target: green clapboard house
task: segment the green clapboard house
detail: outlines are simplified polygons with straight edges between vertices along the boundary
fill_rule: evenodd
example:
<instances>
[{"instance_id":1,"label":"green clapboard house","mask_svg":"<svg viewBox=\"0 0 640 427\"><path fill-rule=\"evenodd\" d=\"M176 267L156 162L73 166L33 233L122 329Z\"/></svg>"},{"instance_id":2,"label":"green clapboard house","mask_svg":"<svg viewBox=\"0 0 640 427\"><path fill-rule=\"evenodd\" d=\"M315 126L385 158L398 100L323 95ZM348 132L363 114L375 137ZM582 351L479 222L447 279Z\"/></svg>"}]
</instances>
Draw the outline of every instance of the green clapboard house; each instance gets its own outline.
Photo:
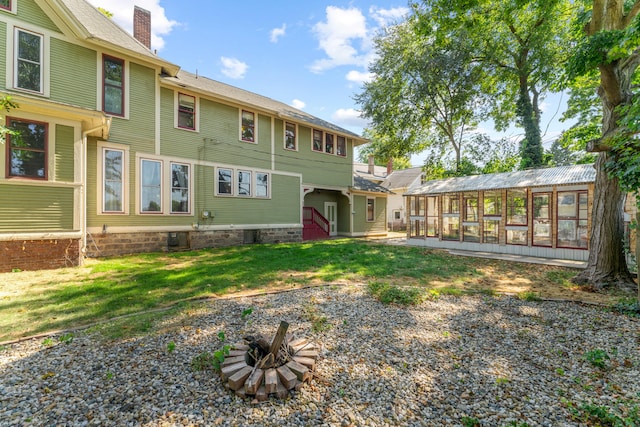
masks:
<instances>
[{"instance_id":1,"label":"green clapboard house","mask_svg":"<svg viewBox=\"0 0 640 427\"><path fill-rule=\"evenodd\" d=\"M354 182L352 170L354 147L367 142L361 136L272 99L184 71L150 51L150 13L141 8L134 9L134 38L84 0L0 0L0 78L0 96L9 96L18 107L2 114L2 124L18 133L6 136L0 151L0 271L52 268L81 264L83 258L153 251L167 251L266 242L291 242L335 236L362 236L385 233L386 189Z\"/></svg>"}]
</instances>

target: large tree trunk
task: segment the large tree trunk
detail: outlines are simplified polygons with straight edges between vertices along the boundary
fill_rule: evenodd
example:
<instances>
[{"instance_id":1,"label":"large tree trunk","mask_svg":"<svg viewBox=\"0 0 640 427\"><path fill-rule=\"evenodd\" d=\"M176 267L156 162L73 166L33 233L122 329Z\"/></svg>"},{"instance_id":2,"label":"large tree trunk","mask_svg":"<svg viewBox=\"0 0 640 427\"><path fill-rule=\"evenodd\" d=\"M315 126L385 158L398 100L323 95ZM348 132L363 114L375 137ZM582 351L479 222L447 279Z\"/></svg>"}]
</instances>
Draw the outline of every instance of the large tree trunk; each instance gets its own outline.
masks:
<instances>
[{"instance_id":1,"label":"large tree trunk","mask_svg":"<svg viewBox=\"0 0 640 427\"><path fill-rule=\"evenodd\" d=\"M606 161L616 154L608 150L607 138L618 134L620 130L618 123L619 117L617 108L622 104L629 104L632 98L630 69L621 69L618 62L600 65L601 83L597 93L602 100L603 110L603 120L602 137L594 148L600 153L596 162L596 178L591 221L588 263L586 269L574 279L575 283L592 285L599 289L611 286L623 289L634 289L635 285L628 269L624 252L624 201L625 195L620 188L617 178L610 177L605 168Z\"/></svg>"},{"instance_id":2,"label":"large tree trunk","mask_svg":"<svg viewBox=\"0 0 640 427\"><path fill-rule=\"evenodd\" d=\"M634 289L634 282L627 268L623 242L624 236L623 212L625 195L620 189L617 179L610 178L604 166L609 154L603 151L595 164L596 170L596 179L591 221L589 248L589 256L586 269L573 279L575 283L583 285L589 284L599 289L611 286L628 289Z\"/></svg>"}]
</instances>

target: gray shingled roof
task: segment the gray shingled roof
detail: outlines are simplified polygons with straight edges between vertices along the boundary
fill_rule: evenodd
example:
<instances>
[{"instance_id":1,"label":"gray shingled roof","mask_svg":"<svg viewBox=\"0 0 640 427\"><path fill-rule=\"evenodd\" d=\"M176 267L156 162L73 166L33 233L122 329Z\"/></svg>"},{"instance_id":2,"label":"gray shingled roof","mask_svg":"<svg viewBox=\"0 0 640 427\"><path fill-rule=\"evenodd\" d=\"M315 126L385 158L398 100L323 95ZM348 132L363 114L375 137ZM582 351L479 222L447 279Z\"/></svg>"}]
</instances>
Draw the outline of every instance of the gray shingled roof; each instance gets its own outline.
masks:
<instances>
[{"instance_id":1,"label":"gray shingled roof","mask_svg":"<svg viewBox=\"0 0 640 427\"><path fill-rule=\"evenodd\" d=\"M429 181L406 192L405 195L414 195L437 194L456 192L486 190L493 190L509 188L516 188L580 184L591 183L595 181L596 172L592 164L576 165L542 169L536 169L512 172L461 177Z\"/></svg>"},{"instance_id":2,"label":"gray shingled roof","mask_svg":"<svg viewBox=\"0 0 640 427\"><path fill-rule=\"evenodd\" d=\"M358 176L354 176L354 184L351 188L355 190L368 192L381 193L394 194L390 190L364 178Z\"/></svg>"},{"instance_id":3,"label":"gray shingled roof","mask_svg":"<svg viewBox=\"0 0 640 427\"><path fill-rule=\"evenodd\" d=\"M391 173L380 185L390 189L408 188L418 180L419 184L419 178L422 173L422 168L417 167L415 168L411 168L400 170L396 170Z\"/></svg>"},{"instance_id":4,"label":"gray shingled roof","mask_svg":"<svg viewBox=\"0 0 640 427\"><path fill-rule=\"evenodd\" d=\"M373 174L369 174L369 167L368 163L353 162L353 171L354 175L366 179L378 182L384 181L387 175L387 170L386 166L380 166L374 165Z\"/></svg>"},{"instance_id":5,"label":"gray shingled roof","mask_svg":"<svg viewBox=\"0 0 640 427\"><path fill-rule=\"evenodd\" d=\"M83 30L81 34L76 33L76 36L83 38L90 42L109 45L114 49L125 50L136 56L145 58L151 62L161 64L165 69L175 73L179 67L159 57L113 21L105 16L85 0L58 0L54 3L60 4L65 9L64 11L67 15L75 20L74 24L79 26Z\"/></svg>"},{"instance_id":6,"label":"gray shingled roof","mask_svg":"<svg viewBox=\"0 0 640 427\"><path fill-rule=\"evenodd\" d=\"M302 122L328 130L334 131L357 140L355 145L359 145L367 141L361 136L284 103L255 93L232 86L212 79L180 70L176 77L166 76L162 76L162 81L171 84L196 90L202 93L208 93L215 97L253 107L271 112L275 114L279 117L289 119L298 122Z\"/></svg>"}]
</instances>

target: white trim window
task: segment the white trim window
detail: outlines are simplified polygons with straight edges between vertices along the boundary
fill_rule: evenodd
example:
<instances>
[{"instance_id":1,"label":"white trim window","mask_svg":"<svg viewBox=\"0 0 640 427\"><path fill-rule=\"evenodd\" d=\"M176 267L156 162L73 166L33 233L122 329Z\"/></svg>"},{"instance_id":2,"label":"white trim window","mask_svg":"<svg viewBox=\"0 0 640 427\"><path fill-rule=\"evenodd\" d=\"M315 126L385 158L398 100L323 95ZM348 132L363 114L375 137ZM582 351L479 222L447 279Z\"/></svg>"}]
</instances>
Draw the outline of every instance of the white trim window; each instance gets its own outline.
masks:
<instances>
[{"instance_id":1,"label":"white trim window","mask_svg":"<svg viewBox=\"0 0 640 427\"><path fill-rule=\"evenodd\" d=\"M269 198L269 173L257 172L256 173L255 197L265 198Z\"/></svg>"},{"instance_id":2,"label":"white trim window","mask_svg":"<svg viewBox=\"0 0 640 427\"><path fill-rule=\"evenodd\" d=\"M245 142L257 143L257 130L256 115L253 111L241 110L240 117L240 139Z\"/></svg>"},{"instance_id":3,"label":"white trim window","mask_svg":"<svg viewBox=\"0 0 640 427\"><path fill-rule=\"evenodd\" d=\"M146 214L150 213L155 214L163 214L162 189L162 180L163 162L158 160L140 159L140 212Z\"/></svg>"},{"instance_id":4,"label":"white trim window","mask_svg":"<svg viewBox=\"0 0 640 427\"><path fill-rule=\"evenodd\" d=\"M105 214L123 214L127 212L127 193L126 188L127 166L127 150L106 146L101 147L99 163L101 187L99 193L101 194L100 203L100 213Z\"/></svg>"},{"instance_id":5,"label":"white trim window","mask_svg":"<svg viewBox=\"0 0 640 427\"><path fill-rule=\"evenodd\" d=\"M176 102L176 127L181 129L190 130L198 130L197 104L197 98L194 96L178 92L177 91Z\"/></svg>"},{"instance_id":6,"label":"white trim window","mask_svg":"<svg viewBox=\"0 0 640 427\"><path fill-rule=\"evenodd\" d=\"M102 109L106 114L123 117L125 116L125 96L126 92L125 67L125 60L104 54L102 57L102 94L103 102Z\"/></svg>"},{"instance_id":7,"label":"white trim window","mask_svg":"<svg viewBox=\"0 0 640 427\"><path fill-rule=\"evenodd\" d=\"M44 35L25 30L20 28L15 28L14 55L14 88L41 94L45 94L44 85Z\"/></svg>"},{"instance_id":8,"label":"white trim window","mask_svg":"<svg viewBox=\"0 0 640 427\"><path fill-rule=\"evenodd\" d=\"M227 196L233 196L233 170L228 168L217 168L217 175L216 195Z\"/></svg>"},{"instance_id":9,"label":"white trim window","mask_svg":"<svg viewBox=\"0 0 640 427\"><path fill-rule=\"evenodd\" d=\"M190 175L190 164L171 162L171 213L188 214L191 212Z\"/></svg>"},{"instance_id":10,"label":"white trim window","mask_svg":"<svg viewBox=\"0 0 640 427\"><path fill-rule=\"evenodd\" d=\"M321 152L323 152L323 133L321 130L313 129L312 132L312 151Z\"/></svg>"},{"instance_id":11,"label":"white trim window","mask_svg":"<svg viewBox=\"0 0 640 427\"><path fill-rule=\"evenodd\" d=\"M298 147L297 138L297 125L289 122L285 122L284 146L284 148L288 150L297 151Z\"/></svg>"},{"instance_id":12,"label":"white trim window","mask_svg":"<svg viewBox=\"0 0 640 427\"><path fill-rule=\"evenodd\" d=\"M251 197L252 173L249 171L243 170L239 170L237 174L237 196Z\"/></svg>"}]
</instances>

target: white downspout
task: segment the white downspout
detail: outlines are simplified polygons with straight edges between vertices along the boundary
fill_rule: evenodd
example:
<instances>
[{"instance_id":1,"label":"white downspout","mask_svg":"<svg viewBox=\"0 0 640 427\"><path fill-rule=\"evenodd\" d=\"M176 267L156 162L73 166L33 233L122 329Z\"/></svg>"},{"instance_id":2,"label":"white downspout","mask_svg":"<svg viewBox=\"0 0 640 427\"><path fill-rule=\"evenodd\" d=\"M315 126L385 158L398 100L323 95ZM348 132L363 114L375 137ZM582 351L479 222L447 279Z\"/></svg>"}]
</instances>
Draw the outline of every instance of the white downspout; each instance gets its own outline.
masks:
<instances>
[{"instance_id":1,"label":"white downspout","mask_svg":"<svg viewBox=\"0 0 640 427\"><path fill-rule=\"evenodd\" d=\"M80 221L82 237L82 244L80 249L80 253L83 260L86 254L87 242L87 183L87 166L88 134L89 134L102 129L104 134L104 129L107 128L107 134L110 127L110 118L107 118L105 123L96 127L82 132L82 144L83 146L81 158L81 174L82 178L81 185L81 204L82 204Z\"/></svg>"}]
</instances>

